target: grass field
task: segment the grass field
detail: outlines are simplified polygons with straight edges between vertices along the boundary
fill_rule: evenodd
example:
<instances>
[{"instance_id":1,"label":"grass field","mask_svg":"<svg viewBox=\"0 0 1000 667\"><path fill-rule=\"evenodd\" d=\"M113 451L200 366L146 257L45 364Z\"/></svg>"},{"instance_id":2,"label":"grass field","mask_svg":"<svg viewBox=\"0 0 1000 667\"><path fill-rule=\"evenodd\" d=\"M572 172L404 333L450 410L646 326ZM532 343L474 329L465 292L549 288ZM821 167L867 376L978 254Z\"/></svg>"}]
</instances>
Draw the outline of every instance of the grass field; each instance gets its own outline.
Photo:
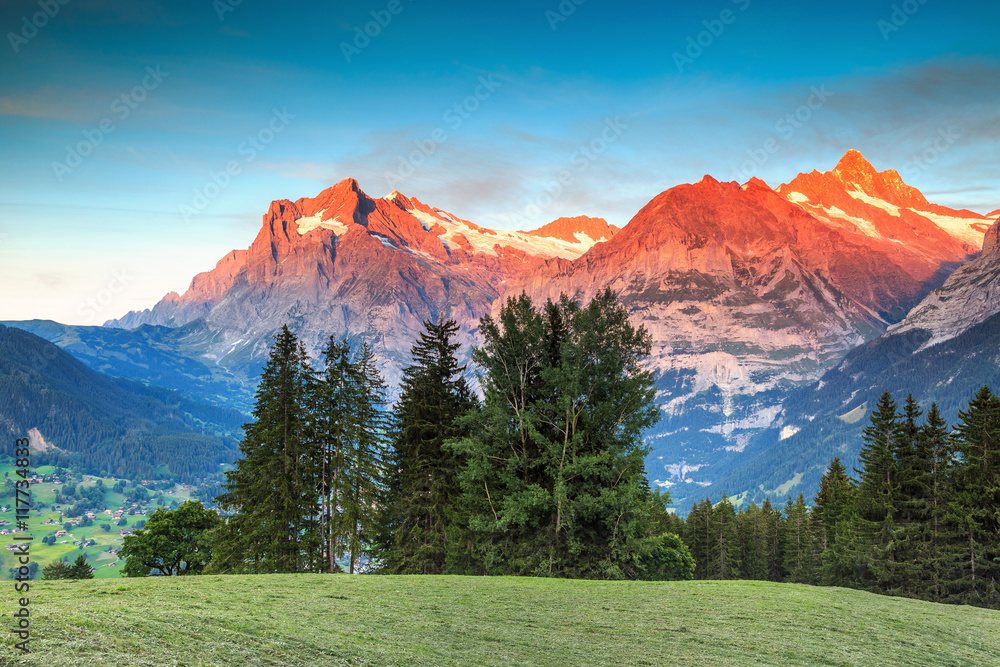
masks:
<instances>
[{"instance_id":1,"label":"grass field","mask_svg":"<svg viewBox=\"0 0 1000 667\"><path fill-rule=\"evenodd\" d=\"M9 631L0 636L0 663L48 666L141 665L621 665L1000 665L1000 612L878 596L851 590L758 582L600 582L521 578L272 575L39 582L31 583L32 655L17 658ZM15 593L0 592L0 614L9 620Z\"/></svg>"}]
</instances>

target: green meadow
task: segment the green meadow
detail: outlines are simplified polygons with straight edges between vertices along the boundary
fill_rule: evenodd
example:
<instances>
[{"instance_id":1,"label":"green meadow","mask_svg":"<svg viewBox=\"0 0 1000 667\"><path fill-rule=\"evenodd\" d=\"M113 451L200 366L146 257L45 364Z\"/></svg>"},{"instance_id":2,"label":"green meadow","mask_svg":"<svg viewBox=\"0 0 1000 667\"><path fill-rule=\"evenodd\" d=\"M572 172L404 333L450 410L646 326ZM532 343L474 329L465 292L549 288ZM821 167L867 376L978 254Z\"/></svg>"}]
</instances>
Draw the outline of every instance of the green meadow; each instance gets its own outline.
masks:
<instances>
[{"instance_id":1,"label":"green meadow","mask_svg":"<svg viewBox=\"0 0 1000 667\"><path fill-rule=\"evenodd\" d=\"M0 640L0 663L47 666L128 665L158 667L181 665L832 665L996 665L1000 654L1000 612L881 596L847 589L748 581L616 582L497 577L310 575L306 574L32 582L32 655L17 656L9 635ZM2 595L4 617L10 617L12 593Z\"/></svg>"}]
</instances>

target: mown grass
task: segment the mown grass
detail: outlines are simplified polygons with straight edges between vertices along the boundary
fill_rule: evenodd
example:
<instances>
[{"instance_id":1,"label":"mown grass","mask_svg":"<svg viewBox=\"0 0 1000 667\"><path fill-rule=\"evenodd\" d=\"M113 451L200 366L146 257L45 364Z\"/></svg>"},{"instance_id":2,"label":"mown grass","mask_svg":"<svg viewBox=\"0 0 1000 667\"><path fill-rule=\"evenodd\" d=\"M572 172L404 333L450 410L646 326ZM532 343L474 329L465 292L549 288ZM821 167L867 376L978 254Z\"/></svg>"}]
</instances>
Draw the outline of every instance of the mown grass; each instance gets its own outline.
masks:
<instances>
[{"instance_id":1,"label":"mown grass","mask_svg":"<svg viewBox=\"0 0 1000 667\"><path fill-rule=\"evenodd\" d=\"M51 666L136 665L600 665L1000 665L1000 612L878 596L851 590L758 582L597 582L529 578L273 575L38 582L31 583L32 655L18 657L8 631L0 642L0 663ZM10 622L14 592L0 593L2 616Z\"/></svg>"}]
</instances>

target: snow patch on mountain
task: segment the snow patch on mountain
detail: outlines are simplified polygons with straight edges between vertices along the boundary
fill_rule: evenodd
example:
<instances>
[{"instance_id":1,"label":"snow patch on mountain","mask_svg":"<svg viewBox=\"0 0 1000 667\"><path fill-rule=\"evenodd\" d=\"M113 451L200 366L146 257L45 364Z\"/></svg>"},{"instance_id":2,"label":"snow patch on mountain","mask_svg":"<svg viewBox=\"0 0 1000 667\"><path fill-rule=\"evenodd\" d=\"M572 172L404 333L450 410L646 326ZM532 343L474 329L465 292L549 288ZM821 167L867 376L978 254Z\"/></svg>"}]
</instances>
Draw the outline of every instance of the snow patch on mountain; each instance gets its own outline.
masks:
<instances>
[{"instance_id":1,"label":"snow patch on mountain","mask_svg":"<svg viewBox=\"0 0 1000 667\"><path fill-rule=\"evenodd\" d=\"M900 207L857 190L847 190L847 194L853 198L864 202L877 208L884 210L897 217L900 217Z\"/></svg>"},{"instance_id":2,"label":"snow patch on mountain","mask_svg":"<svg viewBox=\"0 0 1000 667\"><path fill-rule=\"evenodd\" d=\"M916 213L928 219L953 236L978 248L983 244L983 232L974 228L973 224L977 223L982 224L984 220L977 218L960 217L936 214L927 211L917 210Z\"/></svg>"},{"instance_id":3,"label":"snow patch on mountain","mask_svg":"<svg viewBox=\"0 0 1000 667\"><path fill-rule=\"evenodd\" d=\"M311 216L299 218L295 221L299 235L302 236L318 228L328 229L334 232L335 236L340 236L347 232L347 225L336 217L328 220L321 220L325 210L322 210Z\"/></svg>"},{"instance_id":4,"label":"snow patch on mountain","mask_svg":"<svg viewBox=\"0 0 1000 667\"><path fill-rule=\"evenodd\" d=\"M407 209L408 213L414 216L429 231L438 225L445 229L440 239L450 248L461 245L459 238L463 237L474 251L493 256L498 256L496 247L511 248L536 256L555 257L565 259L576 259L598 242L583 233L577 233L576 242L550 237L538 237L519 232L503 230L490 230L467 223L442 211L437 211L433 214L416 209Z\"/></svg>"}]
</instances>

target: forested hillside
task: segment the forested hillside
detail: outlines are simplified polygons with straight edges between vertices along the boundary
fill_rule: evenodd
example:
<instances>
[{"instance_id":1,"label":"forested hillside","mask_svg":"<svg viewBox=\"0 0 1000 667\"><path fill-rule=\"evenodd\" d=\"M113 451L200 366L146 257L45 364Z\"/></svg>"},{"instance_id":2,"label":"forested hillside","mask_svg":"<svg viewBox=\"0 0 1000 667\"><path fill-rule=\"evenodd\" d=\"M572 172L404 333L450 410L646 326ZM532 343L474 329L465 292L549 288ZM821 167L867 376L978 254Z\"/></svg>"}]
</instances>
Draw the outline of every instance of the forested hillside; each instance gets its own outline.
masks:
<instances>
[{"instance_id":1,"label":"forested hillside","mask_svg":"<svg viewBox=\"0 0 1000 667\"><path fill-rule=\"evenodd\" d=\"M93 371L56 346L28 332L0 325L0 431L23 437L31 431L35 465L76 463L85 470L123 477L170 471L185 480L206 476L218 470L219 464L234 461L245 416L236 411L192 402L171 391L106 376Z\"/></svg>"}]
</instances>

